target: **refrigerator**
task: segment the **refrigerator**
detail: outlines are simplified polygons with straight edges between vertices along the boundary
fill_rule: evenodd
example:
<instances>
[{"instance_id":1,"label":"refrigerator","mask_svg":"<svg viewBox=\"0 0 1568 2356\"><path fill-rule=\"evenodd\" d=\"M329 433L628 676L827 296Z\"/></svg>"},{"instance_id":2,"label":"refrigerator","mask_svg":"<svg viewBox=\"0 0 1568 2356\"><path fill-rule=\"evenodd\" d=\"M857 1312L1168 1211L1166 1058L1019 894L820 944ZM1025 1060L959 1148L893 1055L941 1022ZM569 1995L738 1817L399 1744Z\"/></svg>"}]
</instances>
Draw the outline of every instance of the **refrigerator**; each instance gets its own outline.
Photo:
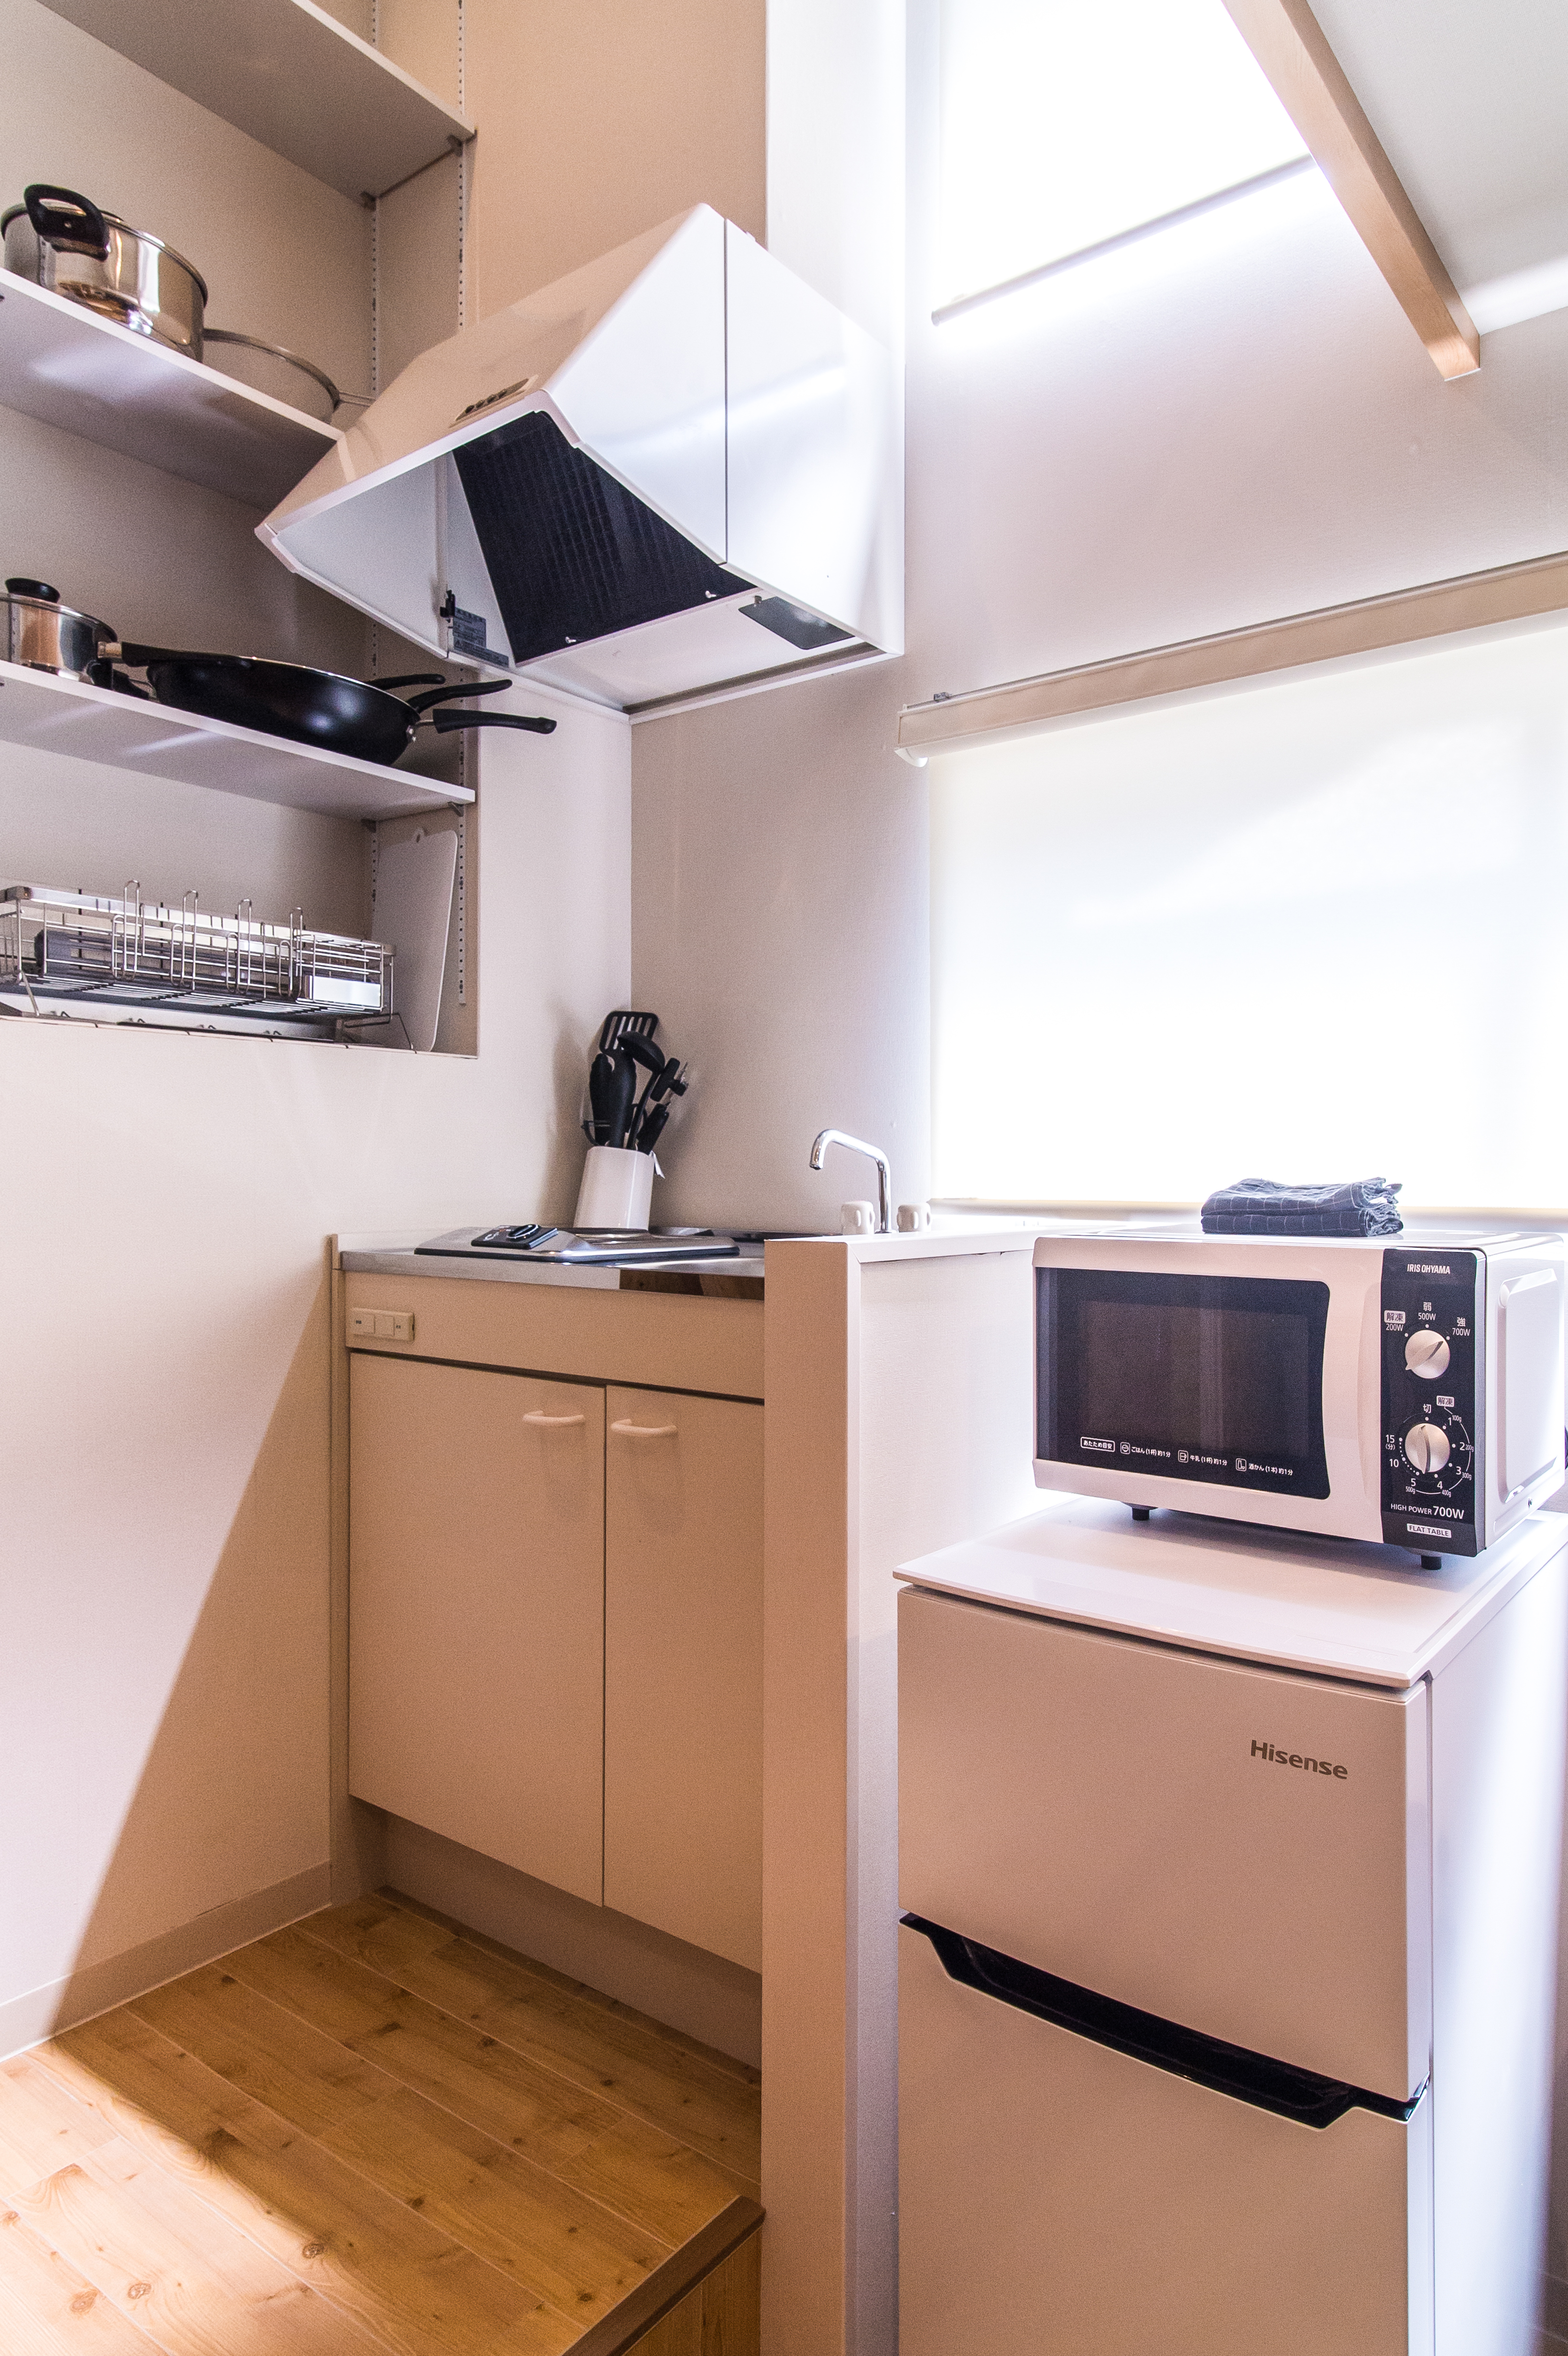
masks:
<instances>
[{"instance_id":1,"label":"refrigerator","mask_svg":"<svg viewBox=\"0 0 1568 2356\"><path fill-rule=\"evenodd\" d=\"M905 1565L900 1605L900 2308L901 2356L1531 2356L1541 2260L1550 2126L1568 1624L1568 1518L1542 1514L1481 1557L1425 1573L1393 1550L1162 1514L1141 1525L1113 1503L1068 1498L1007 1529Z\"/></svg>"}]
</instances>

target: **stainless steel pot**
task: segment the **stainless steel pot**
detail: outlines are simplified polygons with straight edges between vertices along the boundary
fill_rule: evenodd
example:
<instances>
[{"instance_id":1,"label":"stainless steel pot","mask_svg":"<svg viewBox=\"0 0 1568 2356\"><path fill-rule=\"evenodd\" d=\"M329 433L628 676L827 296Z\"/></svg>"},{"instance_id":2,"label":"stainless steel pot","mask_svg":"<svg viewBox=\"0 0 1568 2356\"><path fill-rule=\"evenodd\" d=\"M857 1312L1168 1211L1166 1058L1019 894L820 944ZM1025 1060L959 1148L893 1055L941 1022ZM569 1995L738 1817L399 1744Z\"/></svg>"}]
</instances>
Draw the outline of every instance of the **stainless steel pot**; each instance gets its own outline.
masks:
<instances>
[{"instance_id":1,"label":"stainless steel pot","mask_svg":"<svg viewBox=\"0 0 1568 2356\"><path fill-rule=\"evenodd\" d=\"M88 680L91 667L100 660L101 649L116 642L117 635L112 625L62 605L58 591L45 582L14 576L5 580L5 595L0 599L0 647L10 662L81 680Z\"/></svg>"},{"instance_id":2,"label":"stainless steel pot","mask_svg":"<svg viewBox=\"0 0 1568 2356\"><path fill-rule=\"evenodd\" d=\"M136 230L73 190L36 183L24 190L23 202L0 215L5 268L198 361L202 357L206 284L191 263L158 239Z\"/></svg>"}]
</instances>

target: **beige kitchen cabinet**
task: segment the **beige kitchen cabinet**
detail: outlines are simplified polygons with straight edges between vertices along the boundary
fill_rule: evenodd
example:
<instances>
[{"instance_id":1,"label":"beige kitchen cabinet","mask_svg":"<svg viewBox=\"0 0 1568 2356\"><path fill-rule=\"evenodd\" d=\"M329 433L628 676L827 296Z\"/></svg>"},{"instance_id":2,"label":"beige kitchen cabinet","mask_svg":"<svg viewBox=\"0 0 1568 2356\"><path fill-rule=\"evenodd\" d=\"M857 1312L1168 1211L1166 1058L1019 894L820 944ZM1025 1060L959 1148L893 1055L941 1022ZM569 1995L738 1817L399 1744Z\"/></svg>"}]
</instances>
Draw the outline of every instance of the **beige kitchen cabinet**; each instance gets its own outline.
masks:
<instances>
[{"instance_id":1,"label":"beige kitchen cabinet","mask_svg":"<svg viewBox=\"0 0 1568 2356\"><path fill-rule=\"evenodd\" d=\"M605 1488L604 1903L752 1970L761 1970L762 1853L763 1408L752 1403L619 1387L608 1389Z\"/></svg>"},{"instance_id":2,"label":"beige kitchen cabinet","mask_svg":"<svg viewBox=\"0 0 1568 2356\"><path fill-rule=\"evenodd\" d=\"M602 1898L604 1391L599 1387L356 1352L350 1377L349 1788L355 1795L594 1903Z\"/></svg>"}]
</instances>

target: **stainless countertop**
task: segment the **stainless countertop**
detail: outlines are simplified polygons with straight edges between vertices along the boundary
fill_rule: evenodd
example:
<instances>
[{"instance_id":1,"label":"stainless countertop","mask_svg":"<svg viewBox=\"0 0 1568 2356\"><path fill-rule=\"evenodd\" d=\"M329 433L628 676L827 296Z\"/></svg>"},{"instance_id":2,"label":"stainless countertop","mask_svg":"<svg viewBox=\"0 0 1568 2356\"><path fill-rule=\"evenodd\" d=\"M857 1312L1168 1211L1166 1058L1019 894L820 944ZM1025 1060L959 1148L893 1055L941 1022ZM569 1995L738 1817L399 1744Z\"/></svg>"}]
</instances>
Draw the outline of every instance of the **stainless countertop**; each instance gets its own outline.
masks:
<instances>
[{"instance_id":1,"label":"stainless countertop","mask_svg":"<svg viewBox=\"0 0 1568 2356\"><path fill-rule=\"evenodd\" d=\"M570 1264L422 1256L411 1248L374 1250L343 1249L340 1266L348 1273L379 1275L404 1280L441 1280L624 1290L646 1290L702 1295L716 1298L760 1298L764 1267L763 1252L665 1262L644 1260L630 1268L608 1264Z\"/></svg>"}]
</instances>

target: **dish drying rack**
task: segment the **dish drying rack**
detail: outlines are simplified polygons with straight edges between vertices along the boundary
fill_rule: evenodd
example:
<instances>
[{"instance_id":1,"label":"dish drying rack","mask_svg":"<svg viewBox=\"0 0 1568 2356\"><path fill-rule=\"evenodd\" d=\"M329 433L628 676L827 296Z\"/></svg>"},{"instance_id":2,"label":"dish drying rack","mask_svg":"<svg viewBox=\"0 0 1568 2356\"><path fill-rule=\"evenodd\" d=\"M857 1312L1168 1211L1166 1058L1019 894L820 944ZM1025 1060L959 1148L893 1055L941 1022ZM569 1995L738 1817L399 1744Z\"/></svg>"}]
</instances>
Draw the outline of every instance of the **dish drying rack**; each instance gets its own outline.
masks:
<instances>
[{"instance_id":1,"label":"dish drying rack","mask_svg":"<svg viewBox=\"0 0 1568 2356\"><path fill-rule=\"evenodd\" d=\"M393 950L381 943L308 929L298 908L285 925L258 920L248 899L229 917L204 912L195 891L185 894L179 906L145 902L133 880L120 899L17 883L0 889L0 1003L7 1012L210 1029L268 1031L279 1036L333 1037L343 1022L387 1021L393 1016Z\"/></svg>"}]
</instances>

